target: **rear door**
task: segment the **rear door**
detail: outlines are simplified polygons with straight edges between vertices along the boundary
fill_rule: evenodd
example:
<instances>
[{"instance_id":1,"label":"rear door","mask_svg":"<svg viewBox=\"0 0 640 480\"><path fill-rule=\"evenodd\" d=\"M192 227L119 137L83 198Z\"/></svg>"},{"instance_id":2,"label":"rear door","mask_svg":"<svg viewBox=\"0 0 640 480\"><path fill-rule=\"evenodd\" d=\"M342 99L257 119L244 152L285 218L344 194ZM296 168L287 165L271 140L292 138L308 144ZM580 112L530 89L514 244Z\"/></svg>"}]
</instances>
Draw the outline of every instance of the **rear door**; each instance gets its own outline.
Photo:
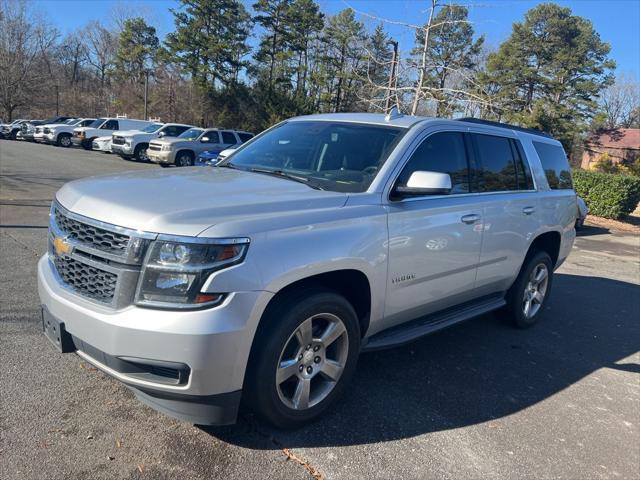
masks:
<instances>
[{"instance_id":1,"label":"rear door","mask_svg":"<svg viewBox=\"0 0 640 480\"><path fill-rule=\"evenodd\" d=\"M447 173L451 176L453 189L450 194L403 198L390 201L388 207L388 274L386 307L384 328L473 299L477 265L481 248L482 230L482 210L473 194L468 140L462 131L439 131L426 136L411 155L394 184L405 185L413 171L433 171Z\"/></svg>"},{"instance_id":2,"label":"rear door","mask_svg":"<svg viewBox=\"0 0 640 480\"><path fill-rule=\"evenodd\" d=\"M484 221L482 246L477 275L478 293L482 295L504 291L509 288L521 266L529 244L535 233L539 230L541 215L539 202L530 168L519 139L514 137L472 132L470 134L478 167L477 181L478 197L478 206L482 208Z\"/></svg>"}]
</instances>

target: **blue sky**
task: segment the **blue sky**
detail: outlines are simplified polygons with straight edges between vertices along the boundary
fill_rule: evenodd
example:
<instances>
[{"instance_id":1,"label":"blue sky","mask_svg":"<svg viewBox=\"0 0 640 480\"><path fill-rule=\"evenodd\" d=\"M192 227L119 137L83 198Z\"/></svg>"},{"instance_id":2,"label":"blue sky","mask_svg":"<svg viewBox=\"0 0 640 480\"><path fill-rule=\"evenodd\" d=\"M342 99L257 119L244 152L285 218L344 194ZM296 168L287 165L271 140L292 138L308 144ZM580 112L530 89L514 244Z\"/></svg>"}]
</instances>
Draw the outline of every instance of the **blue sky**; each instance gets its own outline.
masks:
<instances>
[{"instance_id":1,"label":"blue sky","mask_svg":"<svg viewBox=\"0 0 640 480\"><path fill-rule=\"evenodd\" d=\"M572 9L573 13L589 19L603 40L612 46L611 56L617 63L616 71L631 74L640 77L640 0L575 0L555 2ZM175 0L33 0L32 5L64 34L82 26L92 20L112 21L114 11L118 11L145 16L148 22L156 27L161 37L173 30L173 17L168 8L178 8L179 2ZM452 3L463 3L469 7L471 20L477 34L485 34L488 44L496 47L510 34L512 22L522 20L525 12L541 2L525 0L452 0ZM360 12L396 21L421 24L425 22L429 3L427 0L316 0L325 14L331 15L349 6ZM403 27L387 24L386 29L400 44L401 50L409 50L413 45L413 32ZM370 17L359 17L371 30L377 22ZM242 0L249 9L254 0Z\"/></svg>"}]
</instances>

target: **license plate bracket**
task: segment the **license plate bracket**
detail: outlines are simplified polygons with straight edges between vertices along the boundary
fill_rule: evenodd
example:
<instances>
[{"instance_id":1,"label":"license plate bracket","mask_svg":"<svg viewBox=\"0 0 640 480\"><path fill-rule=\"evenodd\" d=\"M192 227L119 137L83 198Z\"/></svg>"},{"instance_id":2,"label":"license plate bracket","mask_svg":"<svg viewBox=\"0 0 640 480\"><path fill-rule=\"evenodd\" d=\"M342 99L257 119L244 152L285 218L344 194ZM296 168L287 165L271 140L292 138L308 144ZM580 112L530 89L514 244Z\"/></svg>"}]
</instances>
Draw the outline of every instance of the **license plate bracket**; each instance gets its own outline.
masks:
<instances>
[{"instance_id":1,"label":"license plate bracket","mask_svg":"<svg viewBox=\"0 0 640 480\"><path fill-rule=\"evenodd\" d=\"M42 325L44 334L56 348L60 353L67 353L74 352L76 349L71 336L66 330L63 322L61 322L49 312L47 308L43 306L41 311L42 313Z\"/></svg>"}]
</instances>

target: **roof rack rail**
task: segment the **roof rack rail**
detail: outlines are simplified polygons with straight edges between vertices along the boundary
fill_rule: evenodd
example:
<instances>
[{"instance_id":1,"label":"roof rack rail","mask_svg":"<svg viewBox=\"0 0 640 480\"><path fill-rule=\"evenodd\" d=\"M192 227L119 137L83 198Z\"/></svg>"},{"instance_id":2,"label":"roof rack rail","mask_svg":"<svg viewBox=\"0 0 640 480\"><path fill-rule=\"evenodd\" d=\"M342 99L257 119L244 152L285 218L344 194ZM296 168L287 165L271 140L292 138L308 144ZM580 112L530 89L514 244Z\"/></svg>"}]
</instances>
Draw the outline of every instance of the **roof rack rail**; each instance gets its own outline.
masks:
<instances>
[{"instance_id":1,"label":"roof rack rail","mask_svg":"<svg viewBox=\"0 0 640 480\"><path fill-rule=\"evenodd\" d=\"M500 122L481 119L473 117L463 117L456 120L471 123L481 124L511 129L524 132L531 134L552 138L552 136L548 133L540 130L529 128L522 127L510 124Z\"/></svg>"}]
</instances>

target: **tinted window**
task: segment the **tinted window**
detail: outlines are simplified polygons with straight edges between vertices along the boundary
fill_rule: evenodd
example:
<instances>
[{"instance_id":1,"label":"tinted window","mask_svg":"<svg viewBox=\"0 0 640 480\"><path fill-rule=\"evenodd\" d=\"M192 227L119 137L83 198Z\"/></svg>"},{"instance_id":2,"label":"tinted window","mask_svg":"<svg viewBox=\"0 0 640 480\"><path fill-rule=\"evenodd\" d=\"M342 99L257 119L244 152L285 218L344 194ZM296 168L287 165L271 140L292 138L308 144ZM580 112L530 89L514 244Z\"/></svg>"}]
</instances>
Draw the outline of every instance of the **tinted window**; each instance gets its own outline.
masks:
<instances>
[{"instance_id":1,"label":"tinted window","mask_svg":"<svg viewBox=\"0 0 640 480\"><path fill-rule=\"evenodd\" d=\"M95 120L90 119L86 119L81 122L81 126L88 126L95 122Z\"/></svg>"},{"instance_id":2,"label":"tinted window","mask_svg":"<svg viewBox=\"0 0 640 480\"><path fill-rule=\"evenodd\" d=\"M219 135L217 131L213 130L209 131L207 131L202 138L207 137L208 137L208 141L202 143L208 143L215 144L220 143L219 140Z\"/></svg>"},{"instance_id":3,"label":"tinted window","mask_svg":"<svg viewBox=\"0 0 640 480\"><path fill-rule=\"evenodd\" d=\"M516 162L518 185L520 190L530 190L534 189L534 185L530 168L522 147L519 141L511 140L512 147L514 150L514 154Z\"/></svg>"},{"instance_id":4,"label":"tinted window","mask_svg":"<svg viewBox=\"0 0 640 480\"><path fill-rule=\"evenodd\" d=\"M487 192L496 191L509 191L518 189L515 161L510 139L491 135L472 134L475 140L477 156L478 156L480 170L479 175L479 190Z\"/></svg>"},{"instance_id":5,"label":"tinted window","mask_svg":"<svg viewBox=\"0 0 640 480\"><path fill-rule=\"evenodd\" d=\"M244 143L251 139L254 135L253 134L238 132L240 133L237 133L242 143Z\"/></svg>"},{"instance_id":6,"label":"tinted window","mask_svg":"<svg viewBox=\"0 0 640 480\"><path fill-rule=\"evenodd\" d=\"M181 134L185 131L189 129L191 127L185 126L173 126L171 127L173 134L172 132L171 136L177 136Z\"/></svg>"},{"instance_id":7,"label":"tinted window","mask_svg":"<svg viewBox=\"0 0 640 480\"><path fill-rule=\"evenodd\" d=\"M399 139L405 130L395 127L341 122L317 121L292 121L283 123L264 134L233 154L222 166L226 164L245 169L278 170L306 180L312 186L326 190L346 192L363 192L368 188Z\"/></svg>"},{"instance_id":8,"label":"tinted window","mask_svg":"<svg viewBox=\"0 0 640 480\"><path fill-rule=\"evenodd\" d=\"M470 192L469 183L469 171L463 134L459 132L442 132L433 134L421 143L404 168L398 180L398 184L406 185L412 173L416 171L429 171L447 173L451 176L452 186L451 193L466 193Z\"/></svg>"},{"instance_id":9,"label":"tinted window","mask_svg":"<svg viewBox=\"0 0 640 480\"><path fill-rule=\"evenodd\" d=\"M101 128L101 129L114 130L118 130L118 121L116 120L108 120Z\"/></svg>"},{"instance_id":10,"label":"tinted window","mask_svg":"<svg viewBox=\"0 0 640 480\"><path fill-rule=\"evenodd\" d=\"M573 189L569 164L563 148L557 145L534 141L533 144L539 157L549 185L550 189Z\"/></svg>"},{"instance_id":11,"label":"tinted window","mask_svg":"<svg viewBox=\"0 0 640 480\"><path fill-rule=\"evenodd\" d=\"M233 145L237 143L236 137L235 136L232 132L224 131L222 133L221 131L222 139L222 144L227 145Z\"/></svg>"}]
</instances>

